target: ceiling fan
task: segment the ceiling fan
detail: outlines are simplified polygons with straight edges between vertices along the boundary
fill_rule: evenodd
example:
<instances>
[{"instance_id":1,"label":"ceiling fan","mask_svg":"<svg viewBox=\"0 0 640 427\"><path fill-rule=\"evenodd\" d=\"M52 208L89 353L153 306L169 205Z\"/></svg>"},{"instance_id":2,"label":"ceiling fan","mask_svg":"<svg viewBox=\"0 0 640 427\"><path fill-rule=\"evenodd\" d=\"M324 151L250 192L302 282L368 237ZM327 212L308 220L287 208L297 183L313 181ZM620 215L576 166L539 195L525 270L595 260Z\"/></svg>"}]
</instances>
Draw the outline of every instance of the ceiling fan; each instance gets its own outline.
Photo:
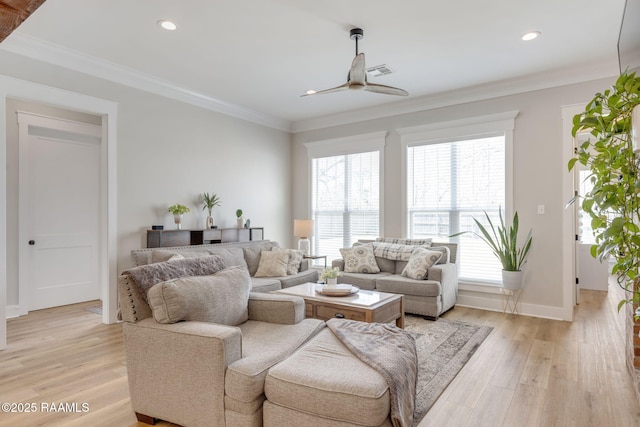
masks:
<instances>
[{"instance_id":1,"label":"ceiling fan","mask_svg":"<svg viewBox=\"0 0 640 427\"><path fill-rule=\"evenodd\" d=\"M350 39L355 40L356 54L348 74L347 83L333 88L317 91L309 91L305 94L300 96L305 96L330 93L347 90L363 90L382 94L404 96L408 96L408 92L402 89L384 85L371 83L367 82L367 75L365 65L365 53L358 53L358 41L363 38L364 31L359 28L354 28L350 30Z\"/></svg>"}]
</instances>

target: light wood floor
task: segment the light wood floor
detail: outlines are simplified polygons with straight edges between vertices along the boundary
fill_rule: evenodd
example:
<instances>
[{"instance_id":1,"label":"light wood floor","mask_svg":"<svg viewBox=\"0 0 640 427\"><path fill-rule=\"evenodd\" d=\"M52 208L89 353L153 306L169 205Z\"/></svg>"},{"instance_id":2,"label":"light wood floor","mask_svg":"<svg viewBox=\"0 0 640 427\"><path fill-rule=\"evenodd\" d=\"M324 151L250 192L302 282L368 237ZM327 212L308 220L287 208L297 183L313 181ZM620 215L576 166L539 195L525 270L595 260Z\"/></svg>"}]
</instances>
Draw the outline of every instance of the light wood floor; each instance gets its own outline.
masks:
<instances>
[{"instance_id":1,"label":"light wood floor","mask_svg":"<svg viewBox=\"0 0 640 427\"><path fill-rule=\"evenodd\" d=\"M577 426L640 426L640 412L624 362L622 323L615 307L619 298L612 292L583 291L581 303L576 310L575 322L570 323L520 316L515 316L458 307L446 314L446 318L493 326L494 330L428 413L419 427L434 426ZM100 316L90 310L98 304L94 302L38 311L8 322L8 349L0 352L0 402L36 403L39 412L22 414L0 413L0 426L140 426L130 408L120 325L102 325ZM41 404L77 403L79 412L41 412ZM88 403L88 412L82 412L82 403Z\"/></svg>"}]
</instances>

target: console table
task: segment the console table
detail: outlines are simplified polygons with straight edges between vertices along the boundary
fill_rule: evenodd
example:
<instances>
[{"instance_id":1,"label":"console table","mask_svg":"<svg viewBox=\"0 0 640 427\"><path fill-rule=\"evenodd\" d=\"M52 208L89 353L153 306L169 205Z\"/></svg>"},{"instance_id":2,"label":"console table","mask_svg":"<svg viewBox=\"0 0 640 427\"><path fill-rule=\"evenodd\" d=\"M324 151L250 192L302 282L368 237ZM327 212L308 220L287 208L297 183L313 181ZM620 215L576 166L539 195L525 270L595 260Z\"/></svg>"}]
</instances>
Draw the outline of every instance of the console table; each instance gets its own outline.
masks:
<instances>
[{"instance_id":1,"label":"console table","mask_svg":"<svg viewBox=\"0 0 640 427\"><path fill-rule=\"evenodd\" d=\"M264 227L252 227L250 228L224 228L193 230L184 230L180 229L168 230L147 230L147 248L199 245L216 243L237 242L245 242L259 240L264 240Z\"/></svg>"}]
</instances>

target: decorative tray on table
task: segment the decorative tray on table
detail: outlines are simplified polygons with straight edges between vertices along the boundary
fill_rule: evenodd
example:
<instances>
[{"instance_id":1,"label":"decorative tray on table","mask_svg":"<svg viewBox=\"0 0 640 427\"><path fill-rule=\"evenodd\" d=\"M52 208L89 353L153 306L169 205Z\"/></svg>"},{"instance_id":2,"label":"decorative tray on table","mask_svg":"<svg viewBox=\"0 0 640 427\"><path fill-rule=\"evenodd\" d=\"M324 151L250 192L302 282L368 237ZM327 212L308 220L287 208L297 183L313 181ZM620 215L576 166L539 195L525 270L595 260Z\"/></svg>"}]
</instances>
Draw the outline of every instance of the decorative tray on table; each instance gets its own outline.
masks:
<instances>
[{"instance_id":1,"label":"decorative tray on table","mask_svg":"<svg viewBox=\"0 0 640 427\"><path fill-rule=\"evenodd\" d=\"M335 297L346 296L354 294L358 292L359 288L355 286L346 284L332 285L324 285L320 284L316 286L315 292L319 294L325 296L330 296Z\"/></svg>"}]
</instances>

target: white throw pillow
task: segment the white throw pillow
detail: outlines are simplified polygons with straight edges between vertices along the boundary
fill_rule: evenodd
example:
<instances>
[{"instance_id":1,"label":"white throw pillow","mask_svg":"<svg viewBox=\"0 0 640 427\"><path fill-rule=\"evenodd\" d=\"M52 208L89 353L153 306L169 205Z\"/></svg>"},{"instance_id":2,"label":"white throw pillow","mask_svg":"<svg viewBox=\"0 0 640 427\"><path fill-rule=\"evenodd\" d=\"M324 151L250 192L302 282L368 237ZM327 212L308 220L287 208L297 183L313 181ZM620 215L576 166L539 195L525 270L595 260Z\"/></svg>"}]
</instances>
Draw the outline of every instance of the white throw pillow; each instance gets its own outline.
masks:
<instances>
[{"instance_id":1,"label":"white throw pillow","mask_svg":"<svg viewBox=\"0 0 640 427\"><path fill-rule=\"evenodd\" d=\"M149 291L147 297L155 320L160 323L175 323L179 321L200 321L235 326L248 321L248 300L251 287L251 281L247 270L242 267L231 267L208 276L191 276L174 279L156 284Z\"/></svg>"},{"instance_id":2,"label":"white throw pillow","mask_svg":"<svg viewBox=\"0 0 640 427\"><path fill-rule=\"evenodd\" d=\"M303 251L294 249L289 249L277 247L273 247L271 251L282 252L286 252L289 256L287 267L287 275L294 275L298 273L300 269L300 266L302 262L304 254Z\"/></svg>"},{"instance_id":3,"label":"white throw pillow","mask_svg":"<svg viewBox=\"0 0 640 427\"><path fill-rule=\"evenodd\" d=\"M421 247L414 248L414 250L410 258L402 272L402 276L418 280L422 280L427 277L428 269L437 263L442 256L442 252L429 250Z\"/></svg>"},{"instance_id":4,"label":"white throw pillow","mask_svg":"<svg viewBox=\"0 0 640 427\"><path fill-rule=\"evenodd\" d=\"M372 243L361 245L350 248L346 248L340 249L340 251L344 260L344 271L350 273L379 273L380 271L375 258Z\"/></svg>"},{"instance_id":5,"label":"white throw pillow","mask_svg":"<svg viewBox=\"0 0 640 427\"><path fill-rule=\"evenodd\" d=\"M287 252L267 251L262 251L261 253L258 267L254 277L281 277L287 275L287 266L289 258L289 254Z\"/></svg>"}]
</instances>

